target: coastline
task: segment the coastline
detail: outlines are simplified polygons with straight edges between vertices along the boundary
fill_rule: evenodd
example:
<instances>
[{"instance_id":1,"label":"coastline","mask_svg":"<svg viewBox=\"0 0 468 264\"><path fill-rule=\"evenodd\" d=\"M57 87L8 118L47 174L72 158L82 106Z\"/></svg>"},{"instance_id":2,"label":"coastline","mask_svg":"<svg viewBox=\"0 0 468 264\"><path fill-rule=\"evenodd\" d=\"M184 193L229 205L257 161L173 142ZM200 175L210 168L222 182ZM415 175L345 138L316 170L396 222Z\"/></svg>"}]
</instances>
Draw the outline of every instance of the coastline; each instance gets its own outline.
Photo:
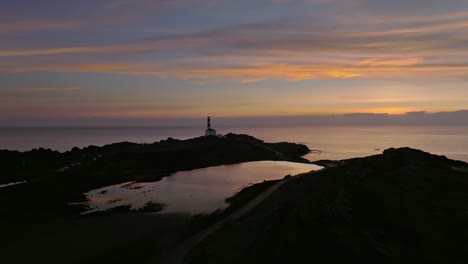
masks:
<instances>
[{"instance_id":1,"label":"coastline","mask_svg":"<svg viewBox=\"0 0 468 264\"><path fill-rule=\"evenodd\" d=\"M8 151L0 151L0 164L4 172L0 183L8 183L22 181L28 181L24 184L3 188L0 194L0 202L4 210L0 215L10 219L26 217L31 212L35 212L34 216L37 220L58 217L66 217L78 214L85 209L78 205L71 207L69 203L76 203L85 201L83 194L94 189L124 182L137 181L157 181L177 171L191 170L213 166L239 163L248 161L277 160L308 162L300 157L310 151L305 145L284 142L278 143L268 143L247 135L228 134L224 137L201 137L185 140L179 140L170 138L151 144L140 144L124 142L107 145L102 147L90 146L82 149L76 148L64 153L43 149L38 149L26 152ZM11 199L14 197L23 197L20 199Z\"/></svg>"},{"instance_id":2,"label":"coastline","mask_svg":"<svg viewBox=\"0 0 468 264\"><path fill-rule=\"evenodd\" d=\"M427 225L419 226L415 225L422 217L432 226L442 226L450 223L450 228L462 230L460 234L463 238L463 227L459 224L466 220L463 214L456 213L455 223L447 217L464 209L466 194L459 190L468 187L468 163L408 148L386 149L383 154L337 161L323 160L310 162L327 168L321 170L283 179L255 184L243 189L233 197L227 198L230 204L227 209L207 215L161 214L146 214L130 212L108 212L103 214L80 216L74 211L60 203L69 201L58 196L37 196L44 191L33 188L44 186L51 190L66 192L61 182L54 182L60 177L77 175L70 172L80 172L79 166L49 178L46 173L38 174L42 177L27 183L4 188L0 192L1 200L9 210L2 211L1 225L10 227L3 236L10 241L7 258L20 254L20 244L36 248L30 257L53 263L60 263L44 251L44 246L60 249L66 244L56 242L73 240L72 244L87 251L75 262L100 263L111 260L115 263L127 263L133 260L145 262L153 258L158 258L169 248L176 249L184 241L202 231L215 225L215 229L185 248L189 263L226 263L218 258L226 255L235 262L254 263L264 263L274 261L263 250L263 246L257 250L262 258L243 259L245 246L251 243L252 236L257 237L268 247L276 248L270 235L278 236L292 245L297 242L287 240L286 233L293 232L300 241L310 243L324 252L334 249L344 253L349 252L348 244L340 244L340 248L328 248L337 239L360 239L355 244L361 248L362 257L373 256L374 260L382 260L404 247L410 247L406 243L406 232L412 236L425 235ZM122 143L105 147L94 153L110 156L114 162L130 156L143 157L140 152L134 150L138 144ZM257 142L243 139L235 143L247 147L239 150L254 150L274 158L277 154L261 146L256 149ZM305 150L301 145L280 143L280 145L270 145L292 156ZM287 255L302 256L301 246L297 245L293 248L287 247L273 250L273 252L288 252ZM390 242L375 235L379 232L391 234L390 230L397 230L397 242ZM207 145L196 141L204 152L208 145L219 152L219 141ZM68 258L79 252L64 248L59 255ZM88 154L99 149L92 148L85 150L75 150L75 154ZM165 151L172 148L182 142L170 139ZM403 204L411 214L409 219L399 211ZM42 153L56 154L41 150L26 154L34 157ZM372 242L377 239L384 248L385 256L379 255L382 249ZM139 229L133 235L126 231L116 230L131 230L136 225ZM342 259L331 258L330 263L342 263ZM360 231L372 233L372 238L361 235ZM36 237L45 239L46 244L37 243ZM69 183L77 183L88 178L77 178ZM462 244L450 246L458 252ZM127 151L122 157L116 149ZM335 230L340 230L344 234L337 237ZM87 239L92 239L97 242L87 245ZM14 196L17 204L8 204ZM114 247L121 249L118 253L109 249ZM398 229L400 225L405 225L405 232ZM412 229L419 230L424 233L413 233ZM246 212L242 211L245 205L249 208ZM387 227L396 222L397 227ZM425 240L429 238L424 236L417 239ZM392 243L403 246L395 248ZM28 257L22 256L25 264ZM346 256L351 260L357 256ZM406 251L397 254L411 254ZM447 256L447 252L443 250L442 255ZM111 171L120 169L111 167ZM29 196L20 196L27 192ZM393 219L390 224L386 219Z\"/></svg>"},{"instance_id":3,"label":"coastline","mask_svg":"<svg viewBox=\"0 0 468 264\"><path fill-rule=\"evenodd\" d=\"M407 263L401 260L432 260L436 263L444 263L448 258L455 262L466 259L466 248L462 241L468 237L465 223L468 219L465 202L468 198L468 193L461 191L468 188L468 163L408 148L386 149L383 154L360 158L345 160L336 166L297 177L293 177L254 210L244 217L223 228L203 241L193 249L184 263L194 264L201 263L247 263L298 262L305 259L313 259L323 263L342 263L347 260L369 263Z\"/></svg>"},{"instance_id":4,"label":"coastline","mask_svg":"<svg viewBox=\"0 0 468 264\"><path fill-rule=\"evenodd\" d=\"M468 126L383 126L320 126L309 123L304 123L299 126L256 126L252 125L240 126L225 126L217 127L219 132L223 134L230 132L237 133L245 133L270 142L278 142L282 141L295 142L307 145L311 149L319 149L320 153L311 153L304 157L312 161L321 159L338 160L375 155L388 148L406 146L436 154L445 155L450 158L468 162ZM84 148L90 145L102 146L116 142L126 141L139 143L160 141L171 137L185 140L190 138L197 137L204 128L201 126L187 127L137 127L91 128L85 127L63 128L44 128L37 130L27 128L7 131L0 129L0 149L5 149L29 151L33 148L48 148L62 152L70 151L74 146Z\"/></svg>"}]
</instances>

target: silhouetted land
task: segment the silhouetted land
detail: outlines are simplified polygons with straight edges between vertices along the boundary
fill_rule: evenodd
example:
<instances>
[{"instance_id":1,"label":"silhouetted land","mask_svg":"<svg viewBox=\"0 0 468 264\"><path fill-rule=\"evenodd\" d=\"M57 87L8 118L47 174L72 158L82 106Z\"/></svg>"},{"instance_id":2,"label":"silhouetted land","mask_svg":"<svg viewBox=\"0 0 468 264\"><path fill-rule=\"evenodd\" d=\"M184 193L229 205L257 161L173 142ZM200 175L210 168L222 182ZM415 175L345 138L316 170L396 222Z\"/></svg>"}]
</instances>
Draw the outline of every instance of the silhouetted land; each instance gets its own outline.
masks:
<instances>
[{"instance_id":1,"label":"silhouetted land","mask_svg":"<svg viewBox=\"0 0 468 264\"><path fill-rule=\"evenodd\" d=\"M408 148L386 150L383 155L347 160L325 170L298 177L294 177L284 184L257 208L237 221L226 226L210 237L193 250L189 258L189 263L313 263L468 263L468 168L468 164Z\"/></svg>"},{"instance_id":2,"label":"silhouetted land","mask_svg":"<svg viewBox=\"0 0 468 264\"><path fill-rule=\"evenodd\" d=\"M0 179L0 184L12 182L27 181L27 183L6 188L0 192L1 218L30 217L61 217L80 212L82 208L68 206L68 202L78 202L84 200L83 193L97 188L129 181L156 181L174 172L218 165L230 164L249 161L268 160L307 161L299 158L310 151L306 146L292 143L267 143L247 135L229 134L222 138L216 137L202 137L185 140L169 139L151 144L138 144L126 142L107 145L102 147L90 146L82 149L74 148L68 152L62 153L50 150L38 149L26 152L0 150L0 167L2 171Z\"/></svg>"},{"instance_id":3,"label":"silhouetted land","mask_svg":"<svg viewBox=\"0 0 468 264\"><path fill-rule=\"evenodd\" d=\"M306 146L292 143L267 143L246 135L229 134L224 137L202 137L186 140L167 139L152 144L118 143L101 147L91 146L82 149L76 148L64 153L44 149L40 149L24 152L1 150L0 155L0 184L14 182L28 181L25 183L0 189L0 224L2 228L1 252L3 259L16 263L32 263L36 262L53 263L125 263L147 259L158 254L159 250L172 244L196 230L209 224L216 216L193 218L185 214L152 215L130 212L128 207L123 206L110 211L89 216L78 216L84 208L80 206L69 206L70 202L84 201L83 193L96 188L129 181L156 181L176 171L188 170L211 166L261 160L283 160L308 162L300 157L310 151ZM164 206L160 204L149 204L140 211L153 211Z\"/></svg>"},{"instance_id":4,"label":"silhouetted land","mask_svg":"<svg viewBox=\"0 0 468 264\"><path fill-rule=\"evenodd\" d=\"M188 263L301 263L305 262L326 263L358 262L363 263L468 263L468 164L412 149L388 149L382 155L339 161L319 161L328 169L296 177L284 178L285 182L261 203L239 219L226 225L195 247L188 256ZM0 184L17 181L29 181L27 183L0 189L2 240L2 259L9 263L146 263L168 249L176 247L186 239L212 225L252 200L278 181L270 181L250 186L227 200L232 205L226 210L203 216L127 213L121 214L117 211L88 216L77 216L81 209L66 205L71 201L81 201L83 192L111 184L134 180L155 180L176 171L255 160L283 160L304 161L299 157L309 151L306 146L289 143L265 143L249 136L229 134L226 138L204 137L181 141L170 139L152 144L119 143L101 147L90 147L62 153L46 150L35 150L27 152L0 151L0 162L3 171Z\"/></svg>"}]
</instances>

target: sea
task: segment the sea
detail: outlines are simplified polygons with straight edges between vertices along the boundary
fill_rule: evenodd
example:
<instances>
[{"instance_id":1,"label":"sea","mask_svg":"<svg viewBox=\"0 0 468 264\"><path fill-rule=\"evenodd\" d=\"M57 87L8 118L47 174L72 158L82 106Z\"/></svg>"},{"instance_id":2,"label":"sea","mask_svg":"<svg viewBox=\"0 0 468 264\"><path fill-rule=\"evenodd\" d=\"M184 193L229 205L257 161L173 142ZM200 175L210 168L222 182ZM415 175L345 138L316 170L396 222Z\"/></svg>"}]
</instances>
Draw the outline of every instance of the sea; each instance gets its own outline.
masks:
<instances>
[{"instance_id":1,"label":"sea","mask_svg":"<svg viewBox=\"0 0 468 264\"><path fill-rule=\"evenodd\" d=\"M268 142L280 142L284 141L304 144L314 151L304 157L312 161L324 159L338 160L379 154L387 148L410 147L468 162L468 126L311 126L224 126L215 128L219 134L235 133L248 134ZM0 149L26 151L36 148L48 148L62 152L70 150L75 146L81 148L91 145L102 146L108 144L125 141L139 143L151 143L171 137L177 139L185 139L202 136L205 128L201 126L179 127L30 127L0 128Z\"/></svg>"}]
</instances>

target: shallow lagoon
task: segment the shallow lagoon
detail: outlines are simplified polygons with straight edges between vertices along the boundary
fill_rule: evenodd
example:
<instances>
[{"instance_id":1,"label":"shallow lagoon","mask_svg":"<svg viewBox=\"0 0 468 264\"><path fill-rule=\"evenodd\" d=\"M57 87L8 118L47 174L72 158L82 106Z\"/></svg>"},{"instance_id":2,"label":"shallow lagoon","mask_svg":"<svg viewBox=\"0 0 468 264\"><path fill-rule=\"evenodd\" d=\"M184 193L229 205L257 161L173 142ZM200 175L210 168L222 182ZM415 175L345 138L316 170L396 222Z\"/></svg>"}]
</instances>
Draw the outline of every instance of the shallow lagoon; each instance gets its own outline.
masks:
<instances>
[{"instance_id":1,"label":"shallow lagoon","mask_svg":"<svg viewBox=\"0 0 468 264\"><path fill-rule=\"evenodd\" d=\"M0 188L4 188L20 184L26 183L26 181L22 181L20 182L13 182L6 184L0 184Z\"/></svg>"},{"instance_id":2,"label":"shallow lagoon","mask_svg":"<svg viewBox=\"0 0 468 264\"><path fill-rule=\"evenodd\" d=\"M149 201L167 204L166 208L161 212L166 213L182 212L191 213L209 213L217 209L226 208L225 198L232 196L246 186L266 180L280 179L289 174L294 175L323 168L318 165L280 161L258 161L229 165L219 166L178 172L157 182L142 183L138 182L130 182L106 187L86 193L91 210L86 213L105 210L118 206L131 204L133 210L140 208Z\"/></svg>"}]
</instances>

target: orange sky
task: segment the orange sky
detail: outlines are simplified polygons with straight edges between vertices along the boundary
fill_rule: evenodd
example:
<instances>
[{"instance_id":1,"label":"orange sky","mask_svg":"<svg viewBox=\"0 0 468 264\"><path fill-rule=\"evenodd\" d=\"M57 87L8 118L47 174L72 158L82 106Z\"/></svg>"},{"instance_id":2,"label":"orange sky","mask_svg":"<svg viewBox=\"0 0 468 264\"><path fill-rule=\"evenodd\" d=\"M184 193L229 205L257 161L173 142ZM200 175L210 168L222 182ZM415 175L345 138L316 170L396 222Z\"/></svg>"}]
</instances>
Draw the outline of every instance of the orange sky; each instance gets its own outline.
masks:
<instances>
[{"instance_id":1,"label":"orange sky","mask_svg":"<svg viewBox=\"0 0 468 264\"><path fill-rule=\"evenodd\" d=\"M20 0L1 5L0 18L0 124L18 120L26 124L36 120L78 118L186 118L204 116L209 112L222 117L313 115L355 113L381 113L400 114L413 111L453 111L468 108L468 2L463 0L432 1L404 0L290 0L286 1L264 0L253 1L197 0L153 1L149 0L51 1Z\"/></svg>"}]
</instances>

